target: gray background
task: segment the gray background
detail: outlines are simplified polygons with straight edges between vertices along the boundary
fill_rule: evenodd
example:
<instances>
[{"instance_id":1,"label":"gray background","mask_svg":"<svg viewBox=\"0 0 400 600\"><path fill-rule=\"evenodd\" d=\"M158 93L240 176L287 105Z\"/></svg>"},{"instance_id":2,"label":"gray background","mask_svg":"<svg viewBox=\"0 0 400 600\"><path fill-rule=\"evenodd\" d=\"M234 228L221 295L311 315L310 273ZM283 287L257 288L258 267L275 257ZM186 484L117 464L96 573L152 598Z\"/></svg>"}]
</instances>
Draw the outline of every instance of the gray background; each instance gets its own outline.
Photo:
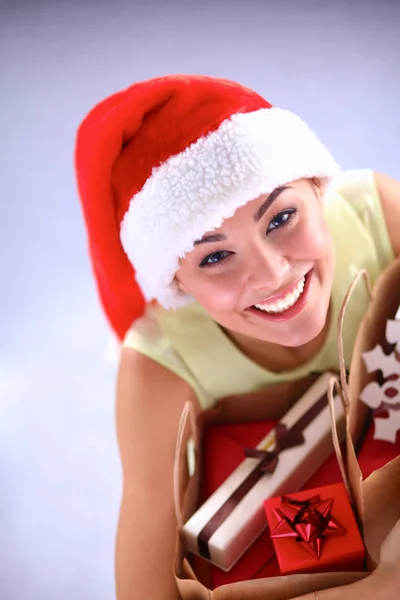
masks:
<instances>
[{"instance_id":1,"label":"gray background","mask_svg":"<svg viewBox=\"0 0 400 600\"><path fill-rule=\"evenodd\" d=\"M0 315L0 596L2 600L77 600L84 599L109 600L114 598L113 567L114 539L121 485L121 476L114 429L115 348L99 306L87 258L85 235L75 188L72 159L75 129L85 114L98 100L134 81L172 72L200 73L236 79L262 93L272 103L295 111L309 122L344 167L370 167L400 178L400 35L400 2L385 0L212 1L63 1L0 1L0 105L0 147L1 153L0 194Z\"/></svg>"}]
</instances>

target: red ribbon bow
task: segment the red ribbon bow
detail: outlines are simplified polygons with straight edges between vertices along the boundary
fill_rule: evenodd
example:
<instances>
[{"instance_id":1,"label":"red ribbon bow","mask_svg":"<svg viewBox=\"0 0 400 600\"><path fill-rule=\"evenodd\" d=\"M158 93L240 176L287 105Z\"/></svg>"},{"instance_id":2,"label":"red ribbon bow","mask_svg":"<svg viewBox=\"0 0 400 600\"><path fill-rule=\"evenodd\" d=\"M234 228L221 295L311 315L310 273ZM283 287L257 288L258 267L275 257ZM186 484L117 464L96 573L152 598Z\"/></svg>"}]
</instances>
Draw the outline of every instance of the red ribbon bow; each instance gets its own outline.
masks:
<instances>
[{"instance_id":1,"label":"red ribbon bow","mask_svg":"<svg viewBox=\"0 0 400 600\"><path fill-rule=\"evenodd\" d=\"M345 528L331 515L334 499L330 498L325 500L320 500L319 494L302 501L293 499L287 496L282 496L281 506L273 511L278 520L278 524L271 533L271 538L295 537L297 542L300 542L305 549L315 558L319 560L321 556L323 541L325 537L337 535L342 535L346 533Z\"/></svg>"}]
</instances>

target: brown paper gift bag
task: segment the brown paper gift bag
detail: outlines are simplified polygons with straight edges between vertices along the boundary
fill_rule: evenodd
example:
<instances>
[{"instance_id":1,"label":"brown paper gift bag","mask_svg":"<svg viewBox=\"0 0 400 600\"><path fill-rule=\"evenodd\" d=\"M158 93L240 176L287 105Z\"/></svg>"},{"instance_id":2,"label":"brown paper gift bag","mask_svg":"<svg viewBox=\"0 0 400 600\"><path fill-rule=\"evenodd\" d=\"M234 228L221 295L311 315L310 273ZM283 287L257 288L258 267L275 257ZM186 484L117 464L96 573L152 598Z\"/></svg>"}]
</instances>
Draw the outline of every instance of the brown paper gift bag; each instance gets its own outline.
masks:
<instances>
[{"instance_id":1,"label":"brown paper gift bag","mask_svg":"<svg viewBox=\"0 0 400 600\"><path fill-rule=\"evenodd\" d=\"M386 320L393 319L400 304L400 258L390 264L377 280L372 292L370 305L358 331L354 345L347 386L344 369L341 369L341 385L348 407L349 414L346 440L347 462L347 472L350 482L350 486L363 529L364 539L368 553L367 567L372 570L379 562L380 547L396 521L400 519L400 456L374 472L364 481L355 455L353 442L357 443L365 425L369 410L360 400L360 393L370 381L377 378L377 373L368 373L363 359L362 354L373 349L377 344L381 344L384 349L388 351L388 344L386 340ZM343 355L341 329L343 325L346 306L354 287L362 275L367 282L367 287L370 289L367 273L363 271L358 274L348 292L343 304L339 318L338 346L339 360Z\"/></svg>"},{"instance_id":2,"label":"brown paper gift bag","mask_svg":"<svg viewBox=\"0 0 400 600\"><path fill-rule=\"evenodd\" d=\"M343 358L342 339L345 311L355 285L366 272L360 272L355 279L344 301L339 318L338 349L341 367L340 380L333 378L331 382L330 405L333 412L332 391L335 386L339 391L346 411L346 457L342 457L334 419L332 419L332 433L335 451L341 468L342 475L360 525L367 551L367 569L372 571L378 563L381 545L400 516L400 456L373 473L363 482L353 443L361 434L367 413L359 400L360 393L371 377L364 368L361 354L384 341L386 320L393 317L400 302L400 260L397 260L384 272L375 284L369 308L361 324L356 340L347 384ZM196 508L199 473L199 467L191 478L185 490L180 489L179 466L183 450L184 433L189 425L198 448L198 432L192 408L189 402L184 409L179 427L174 474L174 491L178 530L174 571L180 595L183 600L287 600L308 593L350 583L367 576L369 572L355 573L328 573L292 575L232 583L211 590L198 580L187 559L178 533L183 524Z\"/></svg>"}]
</instances>

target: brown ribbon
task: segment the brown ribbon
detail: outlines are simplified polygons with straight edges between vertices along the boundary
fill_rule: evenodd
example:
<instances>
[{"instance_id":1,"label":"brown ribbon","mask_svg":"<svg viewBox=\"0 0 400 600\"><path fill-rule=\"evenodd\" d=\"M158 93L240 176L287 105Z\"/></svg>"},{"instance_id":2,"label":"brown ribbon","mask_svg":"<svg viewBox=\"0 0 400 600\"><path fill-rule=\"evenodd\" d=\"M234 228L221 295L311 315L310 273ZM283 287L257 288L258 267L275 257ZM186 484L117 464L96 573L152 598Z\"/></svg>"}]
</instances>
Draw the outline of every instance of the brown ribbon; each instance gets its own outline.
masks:
<instances>
[{"instance_id":1,"label":"brown ribbon","mask_svg":"<svg viewBox=\"0 0 400 600\"><path fill-rule=\"evenodd\" d=\"M253 487L265 474L274 472L278 463L279 453L286 449L297 446L302 445L304 441L303 431L317 416L327 404L327 393L324 393L313 405L310 409L303 414L293 426L289 430L283 423L278 423L274 429L276 441L274 450L270 451L254 449L245 449L245 455L248 457L261 458L261 460L232 494L227 499L210 519L199 533L197 537L197 542L199 554L205 558L210 560L209 541L213 534L233 511L234 509Z\"/></svg>"}]
</instances>

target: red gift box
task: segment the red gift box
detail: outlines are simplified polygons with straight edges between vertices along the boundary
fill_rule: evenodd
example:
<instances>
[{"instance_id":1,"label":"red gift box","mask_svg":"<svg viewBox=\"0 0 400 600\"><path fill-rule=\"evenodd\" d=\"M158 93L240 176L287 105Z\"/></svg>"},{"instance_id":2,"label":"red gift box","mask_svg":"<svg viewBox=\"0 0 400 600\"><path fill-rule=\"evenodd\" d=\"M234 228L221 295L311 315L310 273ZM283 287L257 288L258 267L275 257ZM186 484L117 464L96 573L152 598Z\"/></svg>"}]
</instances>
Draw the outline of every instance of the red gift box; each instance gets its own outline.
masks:
<instances>
[{"instance_id":1,"label":"red gift box","mask_svg":"<svg viewBox=\"0 0 400 600\"><path fill-rule=\"evenodd\" d=\"M212 494L242 461L245 447L255 447L260 440L276 425L277 421L256 422L235 424L214 425L208 428L204 440L204 476L200 499L200 504ZM202 565L202 558L191 557L193 565L198 576L206 582L213 589L223 585L239 581L278 576L279 569L268 528L228 573L213 565ZM333 483L341 480L340 470L334 453L318 472L319 476L316 482L313 476L311 487Z\"/></svg>"},{"instance_id":2,"label":"red gift box","mask_svg":"<svg viewBox=\"0 0 400 600\"><path fill-rule=\"evenodd\" d=\"M343 482L292 494L273 498L266 500L264 505L271 536L282 575L336 571L364 571L365 548Z\"/></svg>"},{"instance_id":3,"label":"red gift box","mask_svg":"<svg viewBox=\"0 0 400 600\"><path fill-rule=\"evenodd\" d=\"M265 422L216 425L209 427L206 432L204 442L204 474L200 503L205 501L243 460L243 452L245 447L253 447L276 425L276 421L263 421ZM237 581L248 580L279 575L279 568L268 528L237 563L230 572L225 572L214 566L206 563L200 558L192 557L196 573L213 589L217 587ZM372 424L369 428L358 455L358 459L364 478L397 456L400 450L400 433L399 431L396 444L373 439L374 428ZM334 452L321 468L310 479L303 488L308 490L342 481L341 474Z\"/></svg>"}]
</instances>

